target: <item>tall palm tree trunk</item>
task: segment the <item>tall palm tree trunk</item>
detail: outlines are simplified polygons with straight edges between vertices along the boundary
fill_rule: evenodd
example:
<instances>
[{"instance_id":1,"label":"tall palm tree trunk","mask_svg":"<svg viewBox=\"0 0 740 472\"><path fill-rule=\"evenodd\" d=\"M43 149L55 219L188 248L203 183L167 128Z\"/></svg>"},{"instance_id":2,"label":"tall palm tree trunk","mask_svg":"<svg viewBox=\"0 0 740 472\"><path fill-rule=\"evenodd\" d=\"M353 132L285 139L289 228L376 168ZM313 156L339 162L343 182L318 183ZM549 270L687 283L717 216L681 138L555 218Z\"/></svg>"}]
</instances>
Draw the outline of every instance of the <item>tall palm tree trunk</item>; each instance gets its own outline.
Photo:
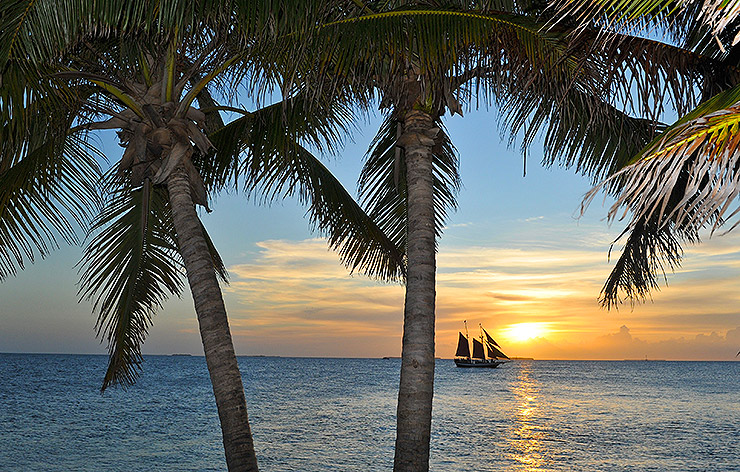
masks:
<instances>
[{"instance_id":1,"label":"tall palm tree trunk","mask_svg":"<svg viewBox=\"0 0 740 472\"><path fill-rule=\"evenodd\" d=\"M435 237L433 191L432 154L433 139L438 131L429 113L419 110L410 110L404 118L404 132L399 141L405 149L408 200L407 245L408 266L405 304L401 375L397 411L397 431L394 466L394 472L427 471L429 467L429 458L434 372L435 288Z\"/></svg>"},{"instance_id":2,"label":"tall palm tree trunk","mask_svg":"<svg viewBox=\"0 0 740 472\"><path fill-rule=\"evenodd\" d=\"M245 395L230 332L224 303L211 258L191 196L187 172L183 166L177 166L168 179L167 184L177 238L193 297L208 369L215 397L222 430L227 465L230 472L257 471L258 467L247 413Z\"/></svg>"}]
</instances>

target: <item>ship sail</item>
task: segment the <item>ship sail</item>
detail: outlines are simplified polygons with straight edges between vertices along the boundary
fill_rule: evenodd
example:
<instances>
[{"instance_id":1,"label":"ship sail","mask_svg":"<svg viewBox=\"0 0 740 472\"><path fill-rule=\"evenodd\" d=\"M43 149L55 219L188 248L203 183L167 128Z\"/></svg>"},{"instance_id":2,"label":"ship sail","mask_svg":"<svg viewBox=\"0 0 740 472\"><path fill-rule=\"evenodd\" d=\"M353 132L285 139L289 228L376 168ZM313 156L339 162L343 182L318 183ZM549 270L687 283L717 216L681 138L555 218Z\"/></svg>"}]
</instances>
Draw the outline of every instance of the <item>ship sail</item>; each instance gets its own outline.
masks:
<instances>
[{"instance_id":1,"label":"ship sail","mask_svg":"<svg viewBox=\"0 0 740 472\"><path fill-rule=\"evenodd\" d=\"M503 358L508 359L510 358L506 355L500 350L489 342L487 345L488 349L489 357L494 358Z\"/></svg>"},{"instance_id":2,"label":"ship sail","mask_svg":"<svg viewBox=\"0 0 740 472\"><path fill-rule=\"evenodd\" d=\"M479 341L477 339L473 339L473 353L472 357L476 359L485 359L484 348L483 344Z\"/></svg>"},{"instance_id":3,"label":"ship sail","mask_svg":"<svg viewBox=\"0 0 740 472\"><path fill-rule=\"evenodd\" d=\"M498 348L500 348L499 344L497 343L496 342L485 329L481 327L482 330L486 337L487 343L492 345Z\"/></svg>"},{"instance_id":4,"label":"ship sail","mask_svg":"<svg viewBox=\"0 0 740 472\"><path fill-rule=\"evenodd\" d=\"M481 327L481 331L485 334L489 357L494 358L503 358L508 359L510 358L500 350L500 346L496 342L485 329Z\"/></svg>"},{"instance_id":5,"label":"ship sail","mask_svg":"<svg viewBox=\"0 0 740 472\"><path fill-rule=\"evenodd\" d=\"M463 357L470 358L470 352L469 348L468 339L461 333L459 333L459 339L457 349L455 356L458 357Z\"/></svg>"}]
</instances>

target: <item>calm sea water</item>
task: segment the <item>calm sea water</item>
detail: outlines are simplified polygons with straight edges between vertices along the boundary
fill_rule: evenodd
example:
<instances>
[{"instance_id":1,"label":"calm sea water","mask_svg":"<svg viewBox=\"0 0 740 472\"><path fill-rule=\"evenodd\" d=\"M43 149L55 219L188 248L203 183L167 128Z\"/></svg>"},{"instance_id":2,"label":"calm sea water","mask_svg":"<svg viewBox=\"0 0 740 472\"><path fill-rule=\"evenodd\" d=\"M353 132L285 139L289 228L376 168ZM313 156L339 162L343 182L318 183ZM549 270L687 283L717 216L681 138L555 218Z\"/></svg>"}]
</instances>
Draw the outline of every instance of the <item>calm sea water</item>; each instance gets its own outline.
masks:
<instances>
[{"instance_id":1,"label":"calm sea water","mask_svg":"<svg viewBox=\"0 0 740 472\"><path fill-rule=\"evenodd\" d=\"M496 370L457 369L450 360L440 360L437 365L431 462L433 471L740 471L740 362L644 362L517 361ZM133 388L97 393L107 358L102 356L0 354L0 471L212 471L225 469L219 427L203 357L146 356L142 379ZM392 469L396 397L400 360L255 358L239 358L246 386L249 412L262 471L387 471Z\"/></svg>"}]
</instances>

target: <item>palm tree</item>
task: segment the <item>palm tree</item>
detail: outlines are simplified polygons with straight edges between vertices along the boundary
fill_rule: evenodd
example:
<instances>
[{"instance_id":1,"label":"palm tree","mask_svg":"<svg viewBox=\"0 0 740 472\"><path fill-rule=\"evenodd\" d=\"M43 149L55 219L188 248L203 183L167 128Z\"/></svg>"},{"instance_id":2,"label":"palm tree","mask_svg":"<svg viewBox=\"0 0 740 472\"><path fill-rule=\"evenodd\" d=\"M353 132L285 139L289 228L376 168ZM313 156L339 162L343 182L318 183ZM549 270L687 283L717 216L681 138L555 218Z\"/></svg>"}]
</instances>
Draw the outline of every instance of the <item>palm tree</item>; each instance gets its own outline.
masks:
<instances>
[{"instance_id":1,"label":"palm tree","mask_svg":"<svg viewBox=\"0 0 740 472\"><path fill-rule=\"evenodd\" d=\"M228 470L258 470L244 393L218 280L226 278L226 270L196 212L196 204L209 211L208 196L227 186L266 191L269 198L296 193L308 204L311 219L349 266L384 278L398 275L400 257L389 242L333 176L300 142L330 147L350 111L339 104L315 106L300 93L252 113L234 108L245 116L228 124L222 123L214 91L226 98L238 83L246 81L263 86L272 79L265 48L278 26L281 35L310 15L298 7L280 10L275 2L170 2L144 1L60 2L6 1L1 7L0 108L3 118L0 141L0 279L12 274L37 255L45 256L57 243L57 237L77 243L75 227L88 227L95 235L89 242L82 262L81 297L93 299L98 316L97 331L108 342L109 363L102 387L133 384L142 360L141 349L155 310L167 297L182 293L181 271L184 267L193 298L222 429ZM102 176L90 139L92 130L116 129L124 155Z\"/></svg>"},{"instance_id":2,"label":"palm tree","mask_svg":"<svg viewBox=\"0 0 740 472\"><path fill-rule=\"evenodd\" d=\"M455 206L455 193L458 188L457 157L441 120L446 112L459 113L476 101L498 101L513 130L525 129L525 148L543 125L547 125L547 165L558 161L596 177L616 168L654 136L659 126L651 119L635 118L611 104L610 94L628 95L630 84L619 80L639 67L662 74L665 80L646 84L645 93L661 99L667 89L678 97L690 92L694 74L706 73L706 61L647 39L622 36L620 45L602 50L595 30L585 28L574 37L569 26L546 27L536 21L537 7L530 3L433 1L355 2L356 10L344 7L333 21L323 25L318 40L331 45L312 70L354 82L360 90L375 89L387 117L374 141L360 180L360 193L371 216L398 246L406 249L407 269L401 376L397 414L397 429L394 471L428 470L434 370L435 251L447 211ZM570 157L574 148L585 151L578 157ZM634 80L643 85L643 76L634 73ZM310 50L322 51L321 43Z\"/></svg>"},{"instance_id":3,"label":"palm tree","mask_svg":"<svg viewBox=\"0 0 740 472\"><path fill-rule=\"evenodd\" d=\"M679 112L682 116L634 154L624 167L588 194L585 205L604 187L610 187L617 200L608 212L609 221L623 217L631 210L630 222L621 235L626 237L624 248L602 290L602 304L608 308L618 305L624 296L632 302L644 301L652 290L658 288L658 277L668 269L673 270L681 264L684 243L700 243L700 230L710 227L712 232L731 221L739 212L734 203L740 191L737 154L740 137L740 46L737 41L739 28L737 2L687 2L683 3L634 1L616 5L595 3L589 8L585 2L572 2L563 6L563 11L578 13L582 20L608 29L608 34L617 34L620 28L633 28L646 25L671 32L676 40L715 61L718 72L705 77L699 85L702 91L701 103L690 109ZM605 7L601 12L592 7ZM738 226L736 221L727 231Z\"/></svg>"}]
</instances>

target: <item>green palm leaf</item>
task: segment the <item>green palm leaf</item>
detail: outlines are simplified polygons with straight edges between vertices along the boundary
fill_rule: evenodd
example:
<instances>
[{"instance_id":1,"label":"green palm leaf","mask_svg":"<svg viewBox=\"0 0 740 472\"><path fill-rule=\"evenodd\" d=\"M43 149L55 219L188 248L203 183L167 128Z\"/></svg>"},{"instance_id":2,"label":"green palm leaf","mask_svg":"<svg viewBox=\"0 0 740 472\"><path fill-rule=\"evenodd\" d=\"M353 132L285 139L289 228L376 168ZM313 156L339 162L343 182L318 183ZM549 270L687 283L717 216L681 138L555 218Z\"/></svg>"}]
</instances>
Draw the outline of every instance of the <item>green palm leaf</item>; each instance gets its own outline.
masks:
<instances>
[{"instance_id":1,"label":"green palm leaf","mask_svg":"<svg viewBox=\"0 0 740 472\"><path fill-rule=\"evenodd\" d=\"M553 22L567 22L581 27L593 25L605 31L627 31L633 33L656 27L662 28L667 27L670 32L678 36L694 29L697 24L702 2L659 0L555 0L551 6L551 10L555 15Z\"/></svg>"},{"instance_id":2,"label":"green palm leaf","mask_svg":"<svg viewBox=\"0 0 740 472\"><path fill-rule=\"evenodd\" d=\"M338 251L343 262L350 268L381 279L397 279L402 277L404 263L402 254L360 207L341 184L318 159L301 142L318 149L333 150L342 139L341 132L352 117L352 111L343 101L333 101L320 106L308 100L306 93L300 93L293 98L250 112L243 111L244 116L229 123L209 136L217 150L213 158L198 163L206 181L215 188L238 186L240 178L248 192L262 195L261 199L268 200L295 195L308 207L308 216L316 229L327 236L330 247Z\"/></svg>"},{"instance_id":3,"label":"green palm leaf","mask_svg":"<svg viewBox=\"0 0 740 472\"><path fill-rule=\"evenodd\" d=\"M388 238L371 217L367 215L330 171L311 153L297 142L280 150L280 154L251 152L245 164L247 190L251 192L257 191L267 199L296 195L308 207L307 214L317 230L328 237L329 246L338 252L344 264L352 270L358 270L369 276L387 280L400 280L405 272L402 251Z\"/></svg>"},{"instance_id":4,"label":"green palm leaf","mask_svg":"<svg viewBox=\"0 0 740 472\"><path fill-rule=\"evenodd\" d=\"M691 226L697 230L711 221L714 229L725 220L725 216L740 190L737 157L737 152L740 148L740 85L712 98L684 117L656 138L635 157L636 161L609 179L605 183L618 179L624 181L624 186L617 200L608 213L610 221L617 217L622 207L627 207L634 213L633 220L655 218L659 225L665 225L671 222L681 227ZM680 201L674 201L677 190L681 195ZM678 183L685 180L685 187L678 187Z\"/></svg>"},{"instance_id":5,"label":"green palm leaf","mask_svg":"<svg viewBox=\"0 0 740 472\"><path fill-rule=\"evenodd\" d=\"M132 192L124 186L112 193L92 228L97 234L87 245L82 261L80 297L94 300L94 311L98 312L97 331L108 342L109 362L102 389L117 384L125 386L134 383L141 360L141 347L152 321L153 314L169 296L182 294L182 264L175 241L166 189L146 183L142 190Z\"/></svg>"},{"instance_id":6,"label":"green palm leaf","mask_svg":"<svg viewBox=\"0 0 740 472\"><path fill-rule=\"evenodd\" d=\"M523 130L522 150L524 154L544 130L544 153L543 164L548 165L559 163L568 168L573 167L579 172L597 181L620 170L648 143L660 132L665 129L665 125L648 119L634 117L599 97L585 92L578 85L562 90L553 90L553 84L544 76L527 90L512 93L502 105L503 121L511 134L512 143L516 134ZM608 186L613 190L617 188L620 180L616 179Z\"/></svg>"},{"instance_id":7,"label":"green palm leaf","mask_svg":"<svg viewBox=\"0 0 740 472\"><path fill-rule=\"evenodd\" d=\"M612 29L652 26L666 27L675 31L684 31L698 27L712 34L716 37L726 33L732 33L730 45L736 45L740 38L737 34L737 20L740 15L740 3L736 0L712 0L699 2L687 0L633 0L629 1L613 0L560 0L553 3L560 20L575 19L582 24L601 22L602 27L607 26Z\"/></svg>"},{"instance_id":8,"label":"green palm leaf","mask_svg":"<svg viewBox=\"0 0 740 472\"><path fill-rule=\"evenodd\" d=\"M276 153L283 149L291 149L296 141L300 141L313 148L334 152L344 139L343 134L354 117L354 112L346 102L338 101L324 102L321 106L311 102L306 94L300 93L293 97L271 105L263 107L253 112L234 109L244 115L212 132L209 136L217 151L214 157L199 165L205 181L215 189L222 189L227 186L238 188L242 170L248 175L258 171L254 166L261 165L259 159L248 161L245 168L241 163L242 155L248 154L267 155Z\"/></svg>"},{"instance_id":9,"label":"green palm leaf","mask_svg":"<svg viewBox=\"0 0 740 472\"><path fill-rule=\"evenodd\" d=\"M54 135L51 124L55 119L63 122L69 119L64 116L54 117L37 115L28 125L29 137L25 155L18 155L13 147L4 143L0 157L0 281L23 267L26 262L33 262L36 255L45 256L58 245L57 237L72 245L78 242L76 233L79 228L85 228L92 214L99 205L96 188L100 173L98 165L86 144L78 136Z\"/></svg>"},{"instance_id":10,"label":"green palm leaf","mask_svg":"<svg viewBox=\"0 0 740 472\"><path fill-rule=\"evenodd\" d=\"M659 289L658 278L662 273L664 280L666 270L674 270L680 265L683 254L682 244L687 242L694 244L700 241L698 234L690 230L681 231L672 225L659 226L656 221L638 220L625 229L620 237L627 235L622 251L602 289L600 301L607 309L617 307L625 298L632 303L646 300L652 290Z\"/></svg>"},{"instance_id":11,"label":"green palm leaf","mask_svg":"<svg viewBox=\"0 0 740 472\"><path fill-rule=\"evenodd\" d=\"M566 47L560 34L542 30L541 25L529 18L504 12L462 10L448 6L447 9L423 7L403 7L382 12L351 17L323 25L315 39L319 44L333 44L329 56L319 57L321 63L316 69L317 73L359 78L363 72L369 77L380 82L390 80L406 67L402 51L408 51L423 74L432 79L437 71L444 73L440 76L457 75L479 68L491 71L521 72L532 63L552 74L573 75L578 69L578 64L565 55ZM328 50L317 46L316 50ZM507 57L502 61L502 53Z\"/></svg>"}]
</instances>

